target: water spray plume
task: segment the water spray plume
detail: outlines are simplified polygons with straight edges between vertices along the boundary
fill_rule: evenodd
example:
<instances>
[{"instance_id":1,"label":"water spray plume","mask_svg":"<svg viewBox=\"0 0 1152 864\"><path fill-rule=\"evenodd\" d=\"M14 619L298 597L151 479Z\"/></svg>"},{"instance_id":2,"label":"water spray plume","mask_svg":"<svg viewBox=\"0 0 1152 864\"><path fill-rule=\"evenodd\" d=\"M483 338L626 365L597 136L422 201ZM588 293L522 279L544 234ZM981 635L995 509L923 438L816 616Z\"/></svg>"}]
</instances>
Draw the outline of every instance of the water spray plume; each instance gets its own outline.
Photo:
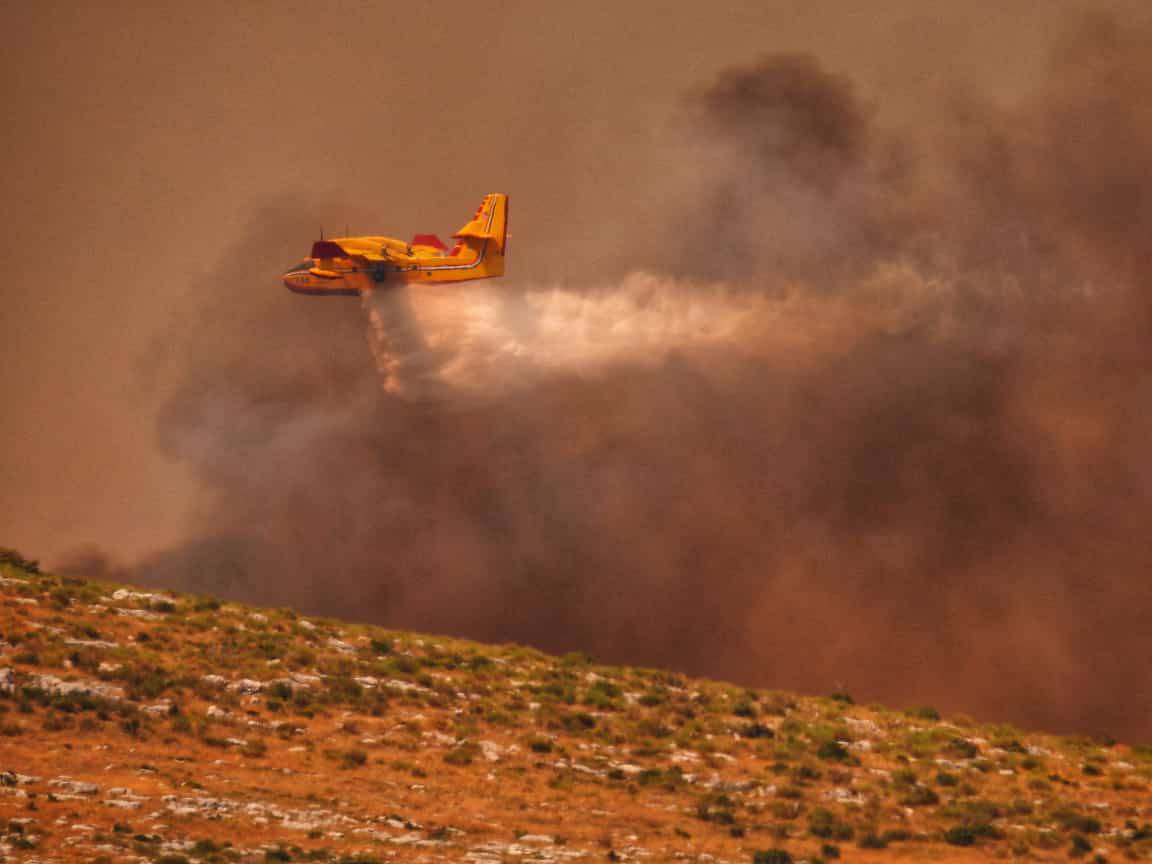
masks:
<instances>
[{"instance_id":1,"label":"water spray plume","mask_svg":"<svg viewBox=\"0 0 1152 864\"><path fill-rule=\"evenodd\" d=\"M603 375L616 364L659 364L673 354L731 345L763 320L768 305L759 294L734 292L724 285L698 285L636 272L614 285L591 286L580 292L559 286L519 289L502 284L478 283L437 288L426 286L388 288L363 296L372 348L384 390L389 394L414 399L468 400L498 398L522 391L557 375Z\"/></svg>"}]
</instances>

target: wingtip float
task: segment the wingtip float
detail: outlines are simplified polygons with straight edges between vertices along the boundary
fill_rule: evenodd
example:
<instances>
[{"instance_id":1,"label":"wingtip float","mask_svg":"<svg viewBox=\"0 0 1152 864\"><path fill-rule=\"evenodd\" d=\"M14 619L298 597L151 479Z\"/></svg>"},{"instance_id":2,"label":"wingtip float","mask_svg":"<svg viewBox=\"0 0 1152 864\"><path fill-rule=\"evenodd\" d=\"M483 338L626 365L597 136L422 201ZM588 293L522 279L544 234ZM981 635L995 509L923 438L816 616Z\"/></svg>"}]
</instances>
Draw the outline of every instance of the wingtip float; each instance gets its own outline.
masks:
<instances>
[{"instance_id":1,"label":"wingtip float","mask_svg":"<svg viewBox=\"0 0 1152 864\"><path fill-rule=\"evenodd\" d=\"M283 282L293 292L311 295L355 296L390 284L403 283L444 283L503 276L506 249L508 216L508 196L502 192L486 195L472 218L452 236L456 244L451 248L434 234L417 234L408 242L394 238L379 236L340 237L314 242L309 257L285 272Z\"/></svg>"}]
</instances>

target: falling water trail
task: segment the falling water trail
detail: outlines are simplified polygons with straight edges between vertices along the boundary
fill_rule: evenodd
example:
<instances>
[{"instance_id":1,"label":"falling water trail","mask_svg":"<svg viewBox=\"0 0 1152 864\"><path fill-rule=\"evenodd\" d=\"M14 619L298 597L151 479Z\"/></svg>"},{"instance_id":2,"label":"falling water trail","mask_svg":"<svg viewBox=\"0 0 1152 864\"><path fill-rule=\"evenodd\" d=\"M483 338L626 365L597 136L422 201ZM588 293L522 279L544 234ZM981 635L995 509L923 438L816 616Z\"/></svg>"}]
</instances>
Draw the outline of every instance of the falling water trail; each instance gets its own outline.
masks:
<instances>
[{"instance_id":1,"label":"falling water trail","mask_svg":"<svg viewBox=\"0 0 1152 864\"><path fill-rule=\"evenodd\" d=\"M789 302L735 290L723 284L695 285L636 271L617 284L576 291L566 287L512 288L490 283L443 286L395 287L366 293L361 300L369 322L369 339L384 391L411 399L493 397L521 390L553 374L592 374L615 363L648 364L661 362L672 352L738 344L789 309Z\"/></svg>"},{"instance_id":2,"label":"falling water trail","mask_svg":"<svg viewBox=\"0 0 1152 864\"><path fill-rule=\"evenodd\" d=\"M410 289L406 286L398 286L380 290L371 290L362 295L361 302L369 323L368 340L384 391L395 396L410 398L428 398L436 396L442 388L438 377L437 353L430 349L413 314Z\"/></svg>"}]
</instances>

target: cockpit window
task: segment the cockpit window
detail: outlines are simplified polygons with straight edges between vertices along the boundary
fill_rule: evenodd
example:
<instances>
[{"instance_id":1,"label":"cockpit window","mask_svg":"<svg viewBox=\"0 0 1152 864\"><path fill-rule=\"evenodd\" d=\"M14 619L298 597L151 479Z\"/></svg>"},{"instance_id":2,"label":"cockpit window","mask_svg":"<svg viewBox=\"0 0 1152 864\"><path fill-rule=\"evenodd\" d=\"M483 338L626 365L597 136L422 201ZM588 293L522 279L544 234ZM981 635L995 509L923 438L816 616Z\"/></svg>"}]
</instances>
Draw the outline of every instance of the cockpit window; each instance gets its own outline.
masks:
<instances>
[{"instance_id":1,"label":"cockpit window","mask_svg":"<svg viewBox=\"0 0 1152 864\"><path fill-rule=\"evenodd\" d=\"M313 259L306 259L292 266L285 271L286 274L309 270L314 266Z\"/></svg>"}]
</instances>

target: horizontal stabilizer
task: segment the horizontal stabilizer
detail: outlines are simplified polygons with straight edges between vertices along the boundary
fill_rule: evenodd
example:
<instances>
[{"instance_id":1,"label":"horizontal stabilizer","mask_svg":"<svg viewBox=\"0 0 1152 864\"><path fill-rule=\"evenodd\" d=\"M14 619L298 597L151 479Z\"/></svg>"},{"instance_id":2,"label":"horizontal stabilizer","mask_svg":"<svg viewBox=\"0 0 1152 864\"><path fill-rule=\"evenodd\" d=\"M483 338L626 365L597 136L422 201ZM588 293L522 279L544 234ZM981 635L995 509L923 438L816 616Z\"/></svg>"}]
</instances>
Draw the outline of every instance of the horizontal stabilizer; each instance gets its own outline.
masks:
<instances>
[{"instance_id":1,"label":"horizontal stabilizer","mask_svg":"<svg viewBox=\"0 0 1152 864\"><path fill-rule=\"evenodd\" d=\"M412 240L412 246L422 246L434 248L443 251L447 251L448 247L436 234L415 234Z\"/></svg>"}]
</instances>

